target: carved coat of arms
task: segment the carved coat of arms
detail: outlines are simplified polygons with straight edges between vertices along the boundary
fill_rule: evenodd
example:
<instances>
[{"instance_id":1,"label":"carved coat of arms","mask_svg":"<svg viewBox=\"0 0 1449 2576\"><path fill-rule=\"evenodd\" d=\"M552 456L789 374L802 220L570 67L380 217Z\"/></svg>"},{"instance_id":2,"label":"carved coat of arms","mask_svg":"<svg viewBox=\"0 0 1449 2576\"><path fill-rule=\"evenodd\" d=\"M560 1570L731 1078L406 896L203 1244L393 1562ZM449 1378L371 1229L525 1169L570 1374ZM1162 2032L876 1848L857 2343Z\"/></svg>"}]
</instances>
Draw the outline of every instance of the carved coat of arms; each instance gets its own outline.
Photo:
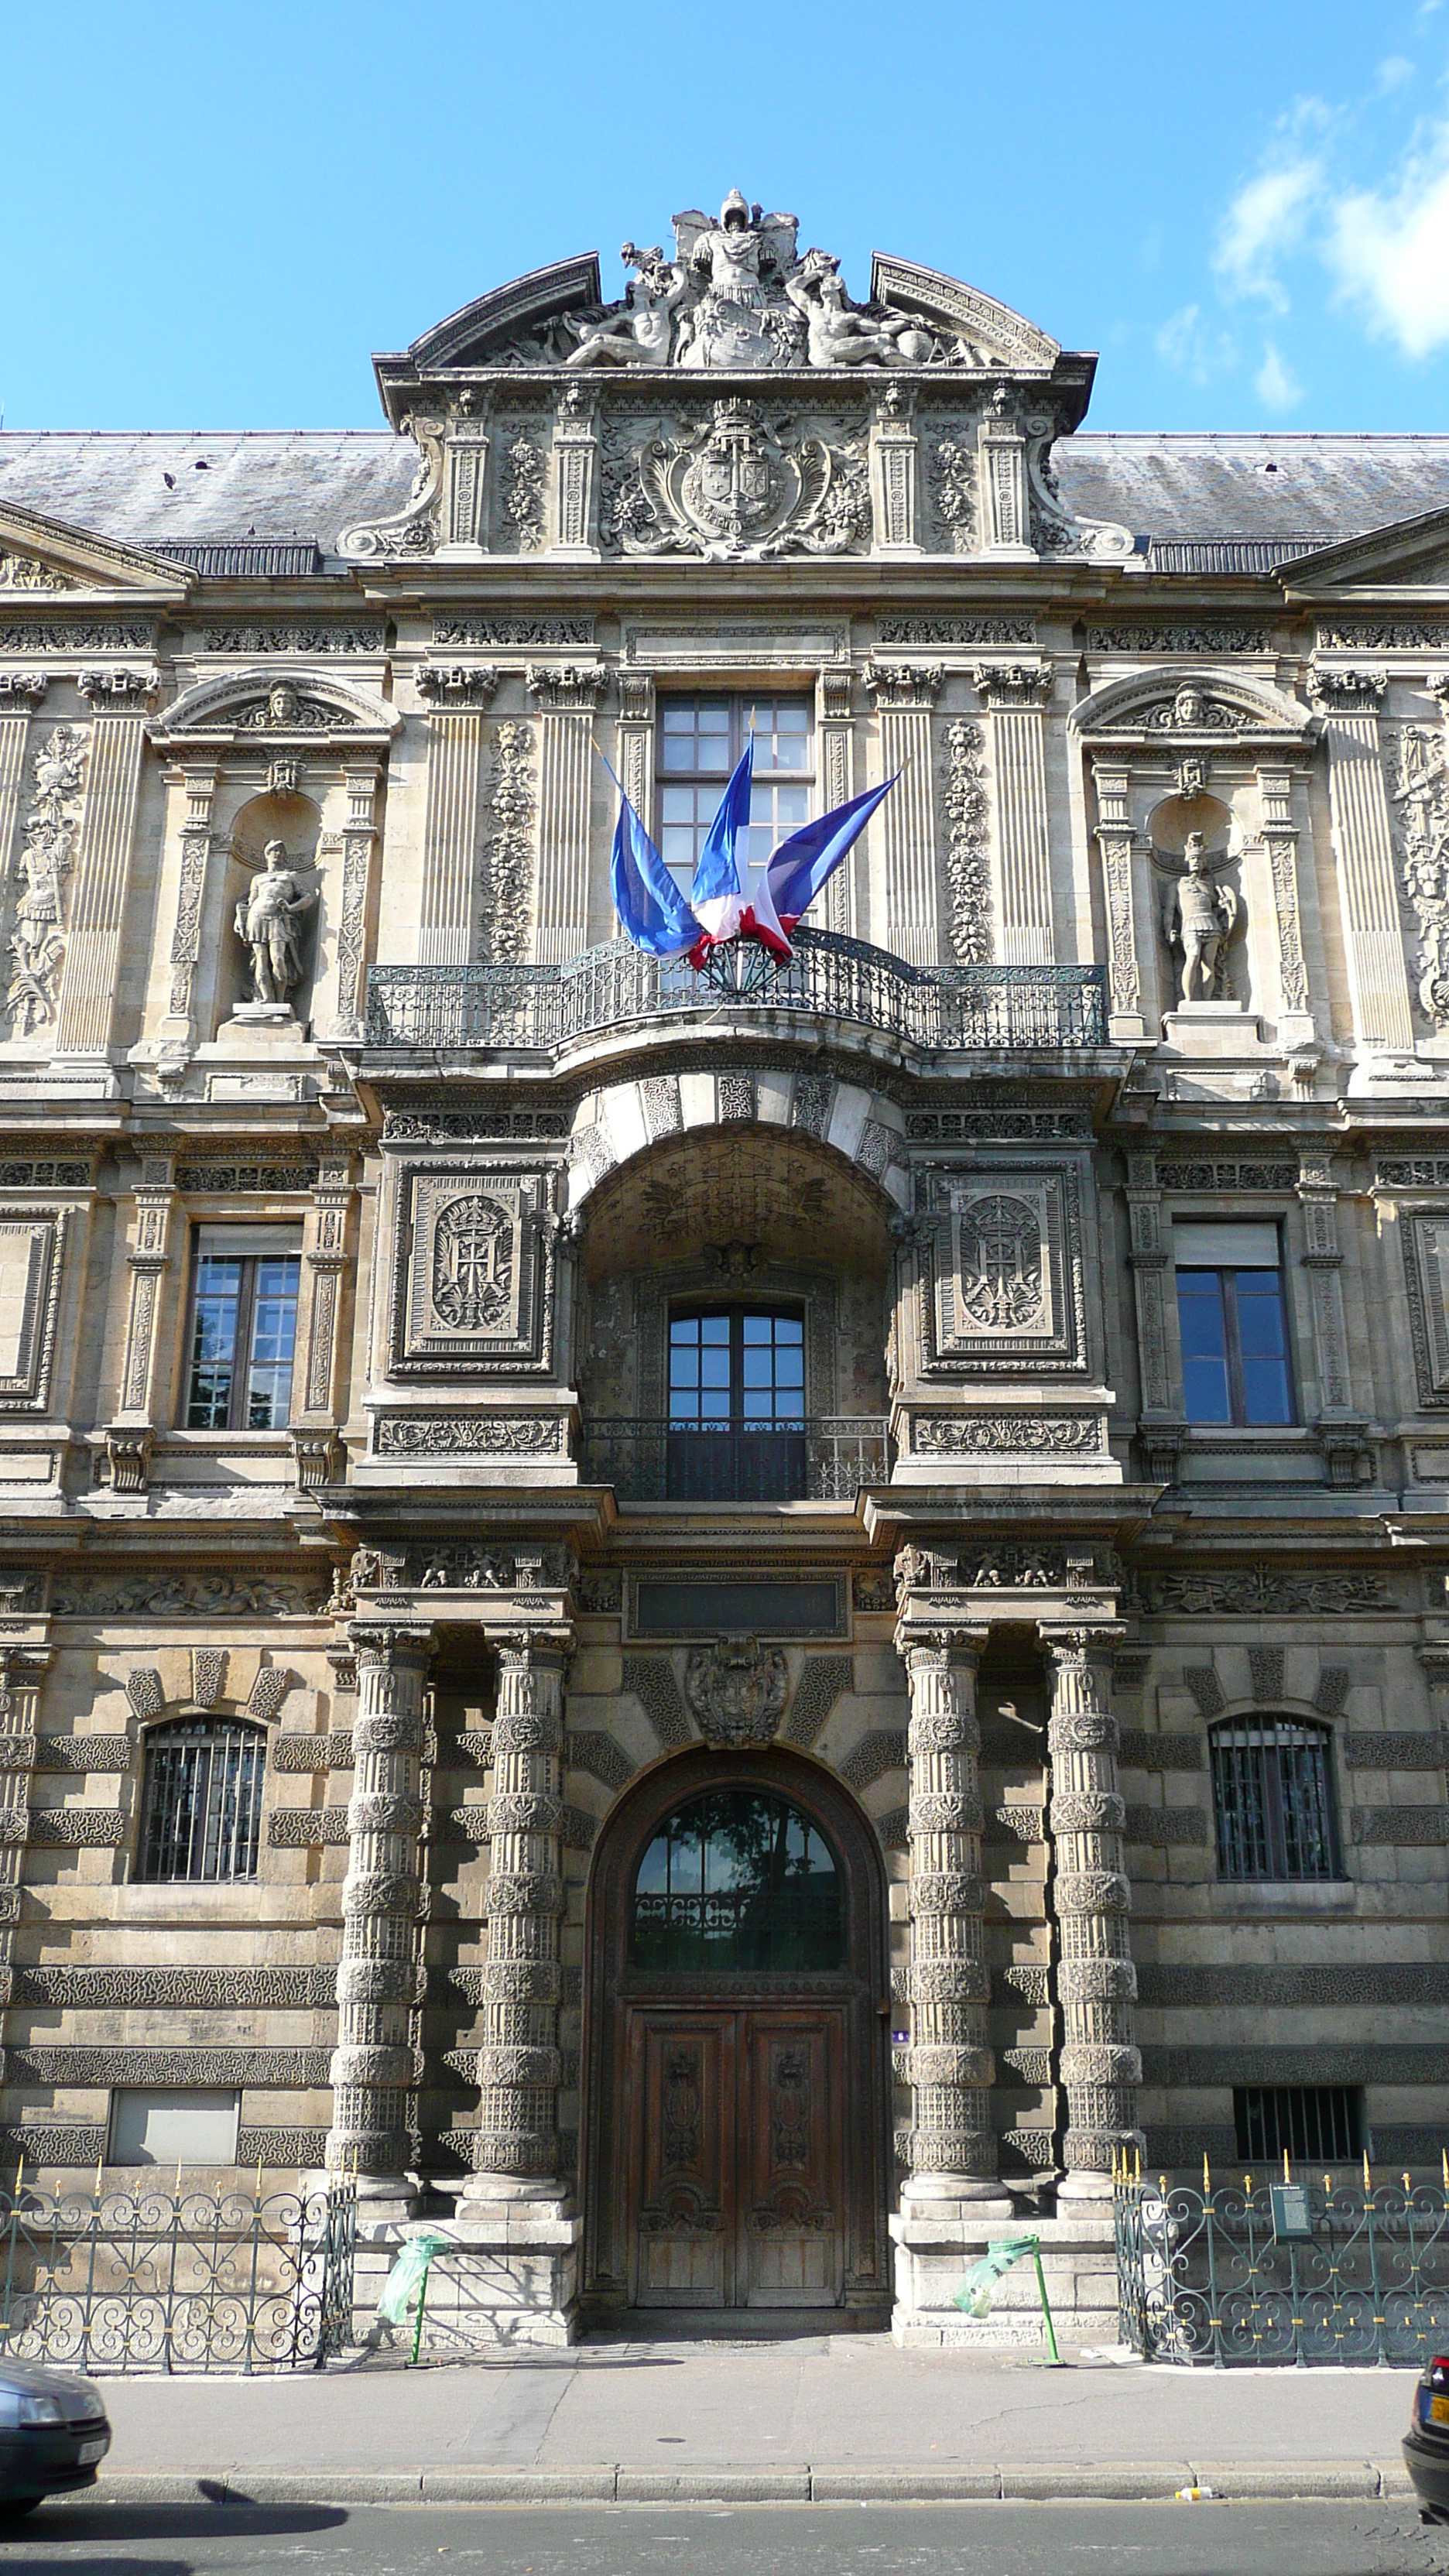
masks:
<instances>
[{"instance_id":1,"label":"carved coat of arms","mask_svg":"<svg viewBox=\"0 0 1449 2576\"><path fill-rule=\"evenodd\" d=\"M771 1742L785 1710L788 1684L784 1655L778 1648L763 1646L753 1637L724 1636L710 1646L691 1649L684 1678L685 1698L707 1744L717 1749L739 1750Z\"/></svg>"},{"instance_id":2,"label":"carved coat of arms","mask_svg":"<svg viewBox=\"0 0 1449 2576\"><path fill-rule=\"evenodd\" d=\"M995 1331L1020 1329L1038 1320L1043 1306L1042 1243L1037 1214L1028 1201L1005 1193L972 1201L960 1220L960 1299L963 1310L980 1326Z\"/></svg>"},{"instance_id":3,"label":"carved coat of arms","mask_svg":"<svg viewBox=\"0 0 1449 2576\"><path fill-rule=\"evenodd\" d=\"M727 561L791 550L833 554L861 541L869 524L869 493L863 450L850 443L837 448L814 436L791 438L770 427L755 404L736 398L715 401L710 419L686 435L662 430L631 456L614 514L614 531L625 552L643 556L678 550Z\"/></svg>"},{"instance_id":4,"label":"carved coat of arms","mask_svg":"<svg viewBox=\"0 0 1449 2576\"><path fill-rule=\"evenodd\" d=\"M455 1199L439 1213L434 1236L431 1300L436 1316L453 1330L487 1332L507 1325L511 1307L514 1228L509 1212L496 1201L480 1195Z\"/></svg>"}]
</instances>

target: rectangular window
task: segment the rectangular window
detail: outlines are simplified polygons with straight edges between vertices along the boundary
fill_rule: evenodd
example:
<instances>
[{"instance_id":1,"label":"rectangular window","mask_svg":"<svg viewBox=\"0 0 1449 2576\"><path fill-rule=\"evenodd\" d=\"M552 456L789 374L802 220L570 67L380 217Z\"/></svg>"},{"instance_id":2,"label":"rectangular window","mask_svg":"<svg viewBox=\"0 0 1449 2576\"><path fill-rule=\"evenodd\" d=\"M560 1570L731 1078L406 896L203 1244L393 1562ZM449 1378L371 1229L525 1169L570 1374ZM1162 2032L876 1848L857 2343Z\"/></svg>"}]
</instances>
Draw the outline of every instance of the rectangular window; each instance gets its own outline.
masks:
<instances>
[{"instance_id":1,"label":"rectangular window","mask_svg":"<svg viewBox=\"0 0 1449 2576\"><path fill-rule=\"evenodd\" d=\"M734 1309L675 1314L670 1321L667 1484L670 1496L677 1499L782 1501L805 1493L804 1321L802 1314Z\"/></svg>"},{"instance_id":2,"label":"rectangular window","mask_svg":"<svg viewBox=\"0 0 1449 2576\"><path fill-rule=\"evenodd\" d=\"M1245 2165L1278 2163L1285 2152L1294 2160L1310 2164L1356 2161L1365 2142L1361 2093L1355 2088L1339 2086L1234 2087L1233 2098L1236 2154Z\"/></svg>"},{"instance_id":3,"label":"rectangular window","mask_svg":"<svg viewBox=\"0 0 1449 2576\"><path fill-rule=\"evenodd\" d=\"M204 1225L196 1227L185 1427L196 1430L273 1430L286 1425L290 1411L300 1272L300 1227Z\"/></svg>"},{"instance_id":4,"label":"rectangular window","mask_svg":"<svg viewBox=\"0 0 1449 2576\"><path fill-rule=\"evenodd\" d=\"M814 769L811 709L809 699L723 693L705 698L663 698L660 708L658 752L660 852L686 891L725 786L752 735L754 739L751 824L741 862L762 864L778 841L810 818Z\"/></svg>"},{"instance_id":5,"label":"rectangular window","mask_svg":"<svg viewBox=\"0 0 1449 2576\"><path fill-rule=\"evenodd\" d=\"M1334 1835L1327 1728L1272 1717L1214 1726L1210 1735L1213 1788L1220 1877L1238 1880L1330 1880L1340 1875Z\"/></svg>"},{"instance_id":6,"label":"rectangular window","mask_svg":"<svg viewBox=\"0 0 1449 2576\"><path fill-rule=\"evenodd\" d=\"M148 1730L138 1873L143 1880L221 1881L256 1877L266 1742L263 1728L238 1720L205 1717L179 1719Z\"/></svg>"},{"instance_id":7,"label":"rectangular window","mask_svg":"<svg viewBox=\"0 0 1449 2576\"><path fill-rule=\"evenodd\" d=\"M236 2091L159 2088L116 2090L111 2096L107 2161L110 2165L177 2167L232 2166L236 2163L240 2096Z\"/></svg>"},{"instance_id":8,"label":"rectangular window","mask_svg":"<svg viewBox=\"0 0 1449 2576\"><path fill-rule=\"evenodd\" d=\"M1270 1425L1290 1423L1294 1418L1278 1232L1273 1224L1174 1223L1173 1234L1186 1415L1189 1421L1207 1424Z\"/></svg>"}]
</instances>

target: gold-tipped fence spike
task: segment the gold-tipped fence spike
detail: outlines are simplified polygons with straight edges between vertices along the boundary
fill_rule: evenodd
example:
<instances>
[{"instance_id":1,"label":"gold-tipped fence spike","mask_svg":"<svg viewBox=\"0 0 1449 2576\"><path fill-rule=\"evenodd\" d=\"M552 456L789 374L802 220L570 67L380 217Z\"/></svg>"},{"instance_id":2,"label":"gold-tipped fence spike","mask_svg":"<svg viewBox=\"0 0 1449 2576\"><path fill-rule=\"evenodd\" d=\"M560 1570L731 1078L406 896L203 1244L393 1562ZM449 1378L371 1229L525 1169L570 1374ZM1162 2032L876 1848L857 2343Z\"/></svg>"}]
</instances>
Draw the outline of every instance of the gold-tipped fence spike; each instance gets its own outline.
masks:
<instances>
[{"instance_id":1,"label":"gold-tipped fence spike","mask_svg":"<svg viewBox=\"0 0 1449 2576\"><path fill-rule=\"evenodd\" d=\"M1206 2150L1203 2156L1203 2189L1205 2198L1211 2194L1211 2186L1209 2160Z\"/></svg>"},{"instance_id":2,"label":"gold-tipped fence spike","mask_svg":"<svg viewBox=\"0 0 1449 2576\"><path fill-rule=\"evenodd\" d=\"M1362 2159L1363 2171L1363 2186L1366 2193L1372 2189L1369 2155L1365 2148Z\"/></svg>"},{"instance_id":3,"label":"gold-tipped fence spike","mask_svg":"<svg viewBox=\"0 0 1449 2576\"><path fill-rule=\"evenodd\" d=\"M1285 2185L1291 2181L1289 2149L1285 2146L1283 2150L1283 2177Z\"/></svg>"}]
</instances>

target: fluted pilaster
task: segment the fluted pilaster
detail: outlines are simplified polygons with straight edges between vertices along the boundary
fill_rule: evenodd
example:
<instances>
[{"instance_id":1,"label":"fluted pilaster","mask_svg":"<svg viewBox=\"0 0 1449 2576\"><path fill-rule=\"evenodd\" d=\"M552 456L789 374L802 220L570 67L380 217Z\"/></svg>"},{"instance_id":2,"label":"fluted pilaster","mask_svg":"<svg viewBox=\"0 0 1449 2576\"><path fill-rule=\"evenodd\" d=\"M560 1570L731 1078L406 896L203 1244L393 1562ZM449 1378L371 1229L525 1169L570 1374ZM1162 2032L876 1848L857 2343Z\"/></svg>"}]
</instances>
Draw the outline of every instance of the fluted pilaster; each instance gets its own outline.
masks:
<instances>
[{"instance_id":1,"label":"fluted pilaster","mask_svg":"<svg viewBox=\"0 0 1449 2576\"><path fill-rule=\"evenodd\" d=\"M354 1789L348 1810L349 1860L342 1892L343 1939L338 1978L338 2043L331 2069L335 2108L327 2148L328 2169L352 2171L401 2195L410 2157L408 2101L416 2076L408 2020L417 1995L416 1927L419 1913L420 1762L430 1629L356 1626L349 1632L357 1652L358 1713L353 1727Z\"/></svg>"},{"instance_id":2,"label":"fluted pilaster","mask_svg":"<svg viewBox=\"0 0 1449 2576\"><path fill-rule=\"evenodd\" d=\"M1118 1725L1109 1705L1113 1638L1096 1629L1043 1630L1053 1689L1049 1742L1052 1762L1051 1828L1057 1850L1054 1892L1060 1939L1059 1987L1065 2032L1060 2071L1068 2108L1064 2195L1109 2191L1114 2156L1120 2149L1141 2143L1136 2114L1142 2063L1132 2035L1136 1981L1129 1940L1130 1891L1124 1855L1125 1810L1118 1786Z\"/></svg>"}]
</instances>

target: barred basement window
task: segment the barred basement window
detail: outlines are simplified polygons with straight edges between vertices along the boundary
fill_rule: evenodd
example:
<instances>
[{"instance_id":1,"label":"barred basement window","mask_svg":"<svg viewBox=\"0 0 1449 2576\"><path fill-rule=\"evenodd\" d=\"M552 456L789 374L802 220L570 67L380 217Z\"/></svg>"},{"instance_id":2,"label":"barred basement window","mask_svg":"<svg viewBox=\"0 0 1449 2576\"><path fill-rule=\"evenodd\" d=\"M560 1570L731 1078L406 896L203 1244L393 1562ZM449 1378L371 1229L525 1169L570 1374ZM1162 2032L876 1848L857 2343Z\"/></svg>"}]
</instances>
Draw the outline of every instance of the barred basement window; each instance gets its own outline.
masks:
<instances>
[{"instance_id":1,"label":"barred basement window","mask_svg":"<svg viewBox=\"0 0 1449 2576\"><path fill-rule=\"evenodd\" d=\"M1210 1729L1210 1739L1219 1876L1236 1880L1329 1880L1341 1875L1334 1830L1329 1761L1329 1729L1315 1725L1268 1717L1243 1722L1226 1722Z\"/></svg>"},{"instance_id":2,"label":"barred basement window","mask_svg":"<svg viewBox=\"0 0 1449 2576\"><path fill-rule=\"evenodd\" d=\"M203 1718L177 1720L151 1730L147 1739L139 1875L145 1881L229 1881L256 1877L265 1747L265 1730L249 1723Z\"/></svg>"},{"instance_id":3,"label":"barred basement window","mask_svg":"<svg viewBox=\"0 0 1449 2576\"><path fill-rule=\"evenodd\" d=\"M1355 2088L1340 2086L1234 2087L1233 2100L1237 2156L1245 2165L1276 2163L1286 2151L1291 2158L1310 2164L1355 2161L1365 2144L1361 2093Z\"/></svg>"}]
</instances>

